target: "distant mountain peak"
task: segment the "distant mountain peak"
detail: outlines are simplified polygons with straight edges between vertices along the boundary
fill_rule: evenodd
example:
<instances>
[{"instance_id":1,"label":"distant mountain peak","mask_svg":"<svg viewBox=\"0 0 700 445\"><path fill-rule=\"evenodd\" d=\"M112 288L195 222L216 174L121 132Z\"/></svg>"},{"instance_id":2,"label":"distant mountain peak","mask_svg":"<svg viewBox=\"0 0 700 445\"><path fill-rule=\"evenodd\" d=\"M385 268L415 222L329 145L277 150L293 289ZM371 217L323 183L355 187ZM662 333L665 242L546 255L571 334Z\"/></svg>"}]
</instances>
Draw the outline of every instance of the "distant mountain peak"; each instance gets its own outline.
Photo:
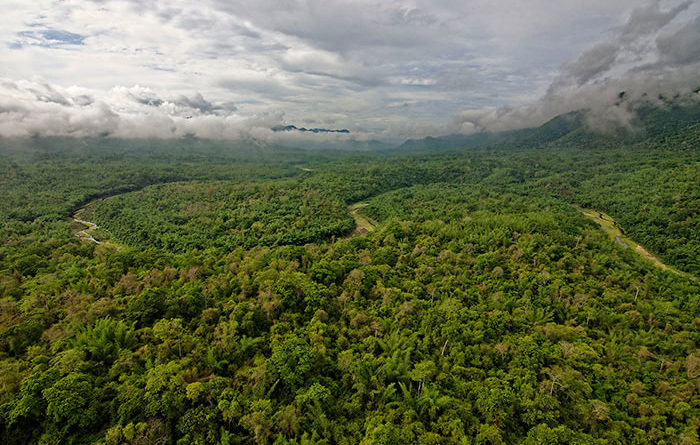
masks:
<instances>
[{"instance_id":1,"label":"distant mountain peak","mask_svg":"<svg viewBox=\"0 0 700 445\"><path fill-rule=\"evenodd\" d=\"M322 133L342 133L347 134L351 132L347 129L334 129L316 128L312 128L298 127L294 125L289 125L285 126L281 126L273 127L272 130L276 132L285 131L297 131L301 132Z\"/></svg>"}]
</instances>

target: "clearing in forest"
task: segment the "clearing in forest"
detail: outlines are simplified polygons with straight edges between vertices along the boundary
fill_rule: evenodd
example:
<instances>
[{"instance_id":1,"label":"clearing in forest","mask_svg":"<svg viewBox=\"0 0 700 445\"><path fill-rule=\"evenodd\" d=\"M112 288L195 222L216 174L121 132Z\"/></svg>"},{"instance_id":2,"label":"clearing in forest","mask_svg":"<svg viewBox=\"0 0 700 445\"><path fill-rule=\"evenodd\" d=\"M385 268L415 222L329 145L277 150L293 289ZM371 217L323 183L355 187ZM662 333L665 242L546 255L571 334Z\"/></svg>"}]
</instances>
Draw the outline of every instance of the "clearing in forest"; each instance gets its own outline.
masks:
<instances>
[{"instance_id":1,"label":"clearing in forest","mask_svg":"<svg viewBox=\"0 0 700 445\"><path fill-rule=\"evenodd\" d=\"M352 235L363 235L369 232L373 231L378 224L374 221L367 217L359 213L359 210L367 206L369 204L361 202L362 203L356 203L349 206L348 210L352 217L354 218L356 227Z\"/></svg>"},{"instance_id":2,"label":"clearing in forest","mask_svg":"<svg viewBox=\"0 0 700 445\"><path fill-rule=\"evenodd\" d=\"M671 271L679 275L686 276L690 276L685 273L679 271L665 264L656 257L650 253L643 247L625 235L621 227L608 215L602 212L595 210L576 207L580 212L600 225L603 230L614 240L625 249L629 248L633 250L641 256L651 261L658 267L664 270Z\"/></svg>"}]
</instances>

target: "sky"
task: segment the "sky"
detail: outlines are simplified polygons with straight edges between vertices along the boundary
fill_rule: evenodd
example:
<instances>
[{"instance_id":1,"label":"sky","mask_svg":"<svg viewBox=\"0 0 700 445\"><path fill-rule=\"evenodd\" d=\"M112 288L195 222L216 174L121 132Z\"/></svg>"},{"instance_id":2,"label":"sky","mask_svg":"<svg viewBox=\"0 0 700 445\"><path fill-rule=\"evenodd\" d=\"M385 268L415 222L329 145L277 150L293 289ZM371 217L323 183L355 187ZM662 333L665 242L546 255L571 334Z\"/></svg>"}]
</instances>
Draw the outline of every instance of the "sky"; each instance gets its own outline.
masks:
<instances>
[{"instance_id":1,"label":"sky","mask_svg":"<svg viewBox=\"0 0 700 445\"><path fill-rule=\"evenodd\" d=\"M694 99L700 86L700 0L585 0L418 0L414 1L236 0L1 0L4 6L0 21L0 136L95 136L172 138L186 135L222 139L337 138L396 140L445 134L503 130L538 125L555 115L582 108L592 109L600 127L630 123L635 101L677 94ZM350 133L274 132L273 128L285 125L311 128L348 129ZM625 90L623 105L617 97Z\"/></svg>"}]
</instances>

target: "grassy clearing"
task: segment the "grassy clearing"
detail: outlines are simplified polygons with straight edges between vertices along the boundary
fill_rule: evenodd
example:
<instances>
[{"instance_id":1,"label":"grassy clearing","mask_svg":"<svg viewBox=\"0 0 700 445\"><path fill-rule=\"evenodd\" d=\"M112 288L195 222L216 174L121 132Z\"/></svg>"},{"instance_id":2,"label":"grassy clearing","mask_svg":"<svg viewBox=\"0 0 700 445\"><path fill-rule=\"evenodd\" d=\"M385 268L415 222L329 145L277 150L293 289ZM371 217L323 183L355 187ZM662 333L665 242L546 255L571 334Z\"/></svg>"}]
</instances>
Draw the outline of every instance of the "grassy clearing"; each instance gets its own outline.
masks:
<instances>
[{"instance_id":1,"label":"grassy clearing","mask_svg":"<svg viewBox=\"0 0 700 445\"><path fill-rule=\"evenodd\" d=\"M348 209L349 212L355 221L356 227L352 235L363 235L374 230L378 224L374 221L367 217L359 213L360 210L368 205L368 203L356 203L349 206Z\"/></svg>"},{"instance_id":2,"label":"grassy clearing","mask_svg":"<svg viewBox=\"0 0 700 445\"><path fill-rule=\"evenodd\" d=\"M641 256L651 261L655 265L663 270L667 270L686 277L695 278L663 263L656 257L650 253L643 247L628 237L614 220L608 215L602 212L596 210L577 207L576 208L587 217L598 223L603 230L608 234L610 238L626 249L631 249Z\"/></svg>"}]
</instances>

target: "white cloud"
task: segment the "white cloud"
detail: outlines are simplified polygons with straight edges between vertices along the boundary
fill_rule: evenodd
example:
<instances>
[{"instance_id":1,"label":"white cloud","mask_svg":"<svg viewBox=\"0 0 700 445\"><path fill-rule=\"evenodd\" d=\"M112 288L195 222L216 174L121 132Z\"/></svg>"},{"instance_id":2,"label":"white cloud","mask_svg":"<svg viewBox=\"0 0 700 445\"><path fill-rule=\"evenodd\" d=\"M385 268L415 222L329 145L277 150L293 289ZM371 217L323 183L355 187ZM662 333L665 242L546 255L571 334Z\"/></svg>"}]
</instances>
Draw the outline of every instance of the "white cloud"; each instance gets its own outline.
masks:
<instances>
[{"instance_id":1,"label":"white cloud","mask_svg":"<svg viewBox=\"0 0 700 445\"><path fill-rule=\"evenodd\" d=\"M494 126L481 123L445 123L464 110L485 109L484 116L513 116L521 106L544 94L546 104L569 88L574 95L587 91L588 85L630 72L639 77L640 66L680 70L697 58L693 20L699 14L698 2L654 2L636 10L637 0L490 1L418 0L409 1L267 0L204 0L194 3L182 0L38 0L31 2L9 0L0 21L0 75L17 88L1 87L0 133L84 134L107 133L117 136L171 137L189 133L212 137L248 137L249 132L266 134L262 122L270 118L307 127L311 122L333 122L334 128L348 128L358 137L411 137L457 130L531 123L561 107L553 106ZM49 98L58 91L67 103ZM513 113L504 113L504 105L512 106ZM46 100L32 92L40 90Z\"/></svg>"},{"instance_id":2,"label":"white cloud","mask_svg":"<svg viewBox=\"0 0 700 445\"><path fill-rule=\"evenodd\" d=\"M448 130L455 132L471 133L484 130L497 131L538 125L560 114L581 109L589 109L589 123L604 130L617 126L629 126L635 114L634 110L642 102L659 102L658 97L678 97L682 100L700 101L697 91L700 86L700 30L699 9L697 3L687 1L670 5L666 10L659 1L653 1L631 11L625 23L615 28L612 33L563 66L540 100L516 107L507 106L470 110L457 114Z\"/></svg>"}]
</instances>

